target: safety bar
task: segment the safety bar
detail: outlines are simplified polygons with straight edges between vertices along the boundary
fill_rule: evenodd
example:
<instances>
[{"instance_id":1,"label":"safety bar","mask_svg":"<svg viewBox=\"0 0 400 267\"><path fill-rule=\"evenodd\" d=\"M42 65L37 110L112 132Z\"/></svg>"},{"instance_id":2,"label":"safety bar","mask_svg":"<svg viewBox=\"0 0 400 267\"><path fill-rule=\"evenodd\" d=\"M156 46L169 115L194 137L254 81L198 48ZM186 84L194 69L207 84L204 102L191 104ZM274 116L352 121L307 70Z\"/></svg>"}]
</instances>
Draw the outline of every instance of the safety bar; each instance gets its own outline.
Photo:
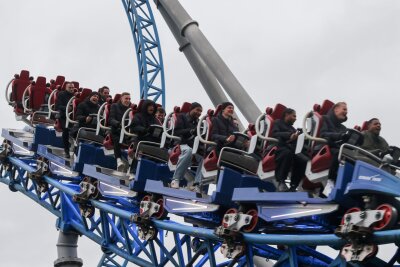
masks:
<instances>
[{"instance_id":1,"label":"safety bar","mask_svg":"<svg viewBox=\"0 0 400 267\"><path fill-rule=\"evenodd\" d=\"M224 151L228 151L239 152L241 154L245 154L249 156L251 156L251 153L249 153L243 150L235 148L229 147L223 147L220 152L219 155L217 163L217 167L219 168L221 167L220 165L221 155L222 155Z\"/></svg>"},{"instance_id":2,"label":"safety bar","mask_svg":"<svg viewBox=\"0 0 400 267\"><path fill-rule=\"evenodd\" d=\"M112 129L110 127L106 126L105 125L106 121L106 117L107 116L103 115L105 108L107 104L108 103L103 103L100 107L98 111L97 116L98 120L96 130L96 134L98 134L100 133L100 129L108 130ZM103 123L104 121L104 125Z\"/></svg>"},{"instance_id":3,"label":"safety bar","mask_svg":"<svg viewBox=\"0 0 400 267\"><path fill-rule=\"evenodd\" d=\"M201 125L205 119L208 115L207 113L206 115L204 115L200 118L198 123L197 126L197 136L199 137L199 141L202 143L215 146L217 145L217 143L212 141L205 140L202 136L201 129ZM207 124L207 122L204 123ZM208 125L206 126L208 127ZM208 130L210 129L206 129Z\"/></svg>"},{"instance_id":4,"label":"safety bar","mask_svg":"<svg viewBox=\"0 0 400 267\"><path fill-rule=\"evenodd\" d=\"M311 135L308 133L307 124L307 119L312 118L314 114L314 111L309 111L305 116L303 120L303 126L302 124L303 132L304 134L306 139L320 143L327 143L328 141L326 139L322 138L315 137Z\"/></svg>"},{"instance_id":5,"label":"safety bar","mask_svg":"<svg viewBox=\"0 0 400 267\"><path fill-rule=\"evenodd\" d=\"M278 139L266 136L268 131L268 128L265 135L262 135L260 128L260 123L263 121L265 121L266 113L262 113L257 119L255 123L255 129L257 137L261 139L262 140L273 142L279 142L279 140Z\"/></svg>"},{"instance_id":6,"label":"safety bar","mask_svg":"<svg viewBox=\"0 0 400 267\"><path fill-rule=\"evenodd\" d=\"M28 108L27 105L27 104L29 100L29 98L25 99L26 97L27 92L28 92L31 87L31 85L28 85L24 91L22 97L22 104L24 109L24 113L31 112L32 112L32 109Z\"/></svg>"},{"instance_id":7,"label":"safety bar","mask_svg":"<svg viewBox=\"0 0 400 267\"><path fill-rule=\"evenodd\" d=\"M52 104L51 102L53 98L58 91L58 89L54 89L49 96L48 101L48 114L47 118L51 118L51 115L53 114L57 114L60 112L55 110L54 111L53 106L55 106L55 103Z\"/></svg>"},{"instance_id":8,"label":"safety bar","mask_svg":"<svg viewBox=\"0 0 400 267\"><path fill-rule=\"evenodd\" d=\"M166 117L162 126L163 128L163 133L164 133L166 137L171 139L180 141L181 139L181 138L170 134L167 132L171 129L173 129L173 126L172 126L174 123L173 118L171 118L174 113L175 112L170 112ZM168 129L167 130L168 124L169 119L170 121L170 117L172 121L170 122L172 123L170 128Z\"/></svg>"},{"instance_id":9,"label":"safety bar","mask_svg":"<svg viewBox=\"0 0 400 267\"><path fill-rule=\"evenodd\" d=\"M79 122L77 121L75 121L70 118L70 116L72 116L74 112L72 104L73 100L77 97L73 96L68 102L66 108L66 126L64 127L68 128L69 124L69 123L76 124ZM69 111L68 112L70 104L72 108L72 109L73 110Z\"/></svg>"},{"instance_id":10,"label":"safety bar","mask_svg":"<svg viewBox=\"0 0 400 267\"><path fill-rule=\"evenodd\" d=\"M6 87L5 94L6 101L7 101L9 105L14 105L15 103L15 101L11 101L9 91L10 86L15 79L16 78L14 78L10 80Z\"/></svg>"},{"instance_id":11,"label":"safety bar","mask_svg":"<svg viewBox=\"0 0 400 267\"><path fill-rule=\"evenodd\" d=\"M119 142L122 143L125 135L131 137L137 137L137 135L133 133L128 132L126 129L131 123L131 119L129 117L129 121L128 125L125 125L125 120L126 122L127 117L132 110L132 108L128 108L123 115L121 125L121 131L120 138Z\"/></svg>"}]
</instances>

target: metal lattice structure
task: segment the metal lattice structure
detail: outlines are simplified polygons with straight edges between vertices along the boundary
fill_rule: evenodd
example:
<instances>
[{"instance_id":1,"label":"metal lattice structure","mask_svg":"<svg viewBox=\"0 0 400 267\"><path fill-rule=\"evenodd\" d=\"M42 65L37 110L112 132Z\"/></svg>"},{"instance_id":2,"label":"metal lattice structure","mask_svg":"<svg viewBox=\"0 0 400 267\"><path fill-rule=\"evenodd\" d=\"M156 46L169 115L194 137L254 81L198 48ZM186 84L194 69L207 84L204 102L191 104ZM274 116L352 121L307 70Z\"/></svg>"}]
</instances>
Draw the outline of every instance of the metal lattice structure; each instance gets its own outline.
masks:
<instances>
[{"instance_id":1,"label":"metal lattice structure","mask_svg":"<svg viewBox=\"0 0 400 267\"><path fill-rule=\"evenodd\" d=\"M165 106L165 88L164 69L162 55L159 38L153 14L149 2L146 0L122 0L130 25L134 41L139 73L140 91L140 98L145 99L151 99Z\"/></svg>"}]
</instances>

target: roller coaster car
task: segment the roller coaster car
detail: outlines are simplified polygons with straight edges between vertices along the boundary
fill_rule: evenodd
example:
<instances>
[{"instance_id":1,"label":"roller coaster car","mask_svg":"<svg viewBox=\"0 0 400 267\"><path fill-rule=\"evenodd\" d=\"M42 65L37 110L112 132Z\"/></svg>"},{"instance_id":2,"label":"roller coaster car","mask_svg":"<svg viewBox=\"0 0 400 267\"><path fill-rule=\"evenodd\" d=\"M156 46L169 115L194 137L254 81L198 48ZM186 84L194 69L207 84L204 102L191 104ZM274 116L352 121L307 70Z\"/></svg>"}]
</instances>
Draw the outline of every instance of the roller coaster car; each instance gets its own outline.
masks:
<instances>
[{"instance_id":1,"label":"roller coaster car","mask_svg":"<svg viewBox=\"0 0 400 267\"><path fill-rule=\"evenodd\" d=\"M305 192L288 192L284 193L276 192L263 193L257 188L239 188L235 189L232 200L240 204L243 209L226 212L222 226L234 230L242 230L239 226L235 225L233 218L237 220L258 221L253 227L248 228L244 227L243 231L265 229L269 232L274 231L321 231L332 232L339 218L351 208L350 212L372 211L376 213L383 210L379 216L370 218L368 227L374 227L373 230L389 229L393 227L398 227L397 211L400 207L400 203L397 199L400 195L398 189L400 185L400 172L399 168L376 156L358 147L346 143L342 145L339 154L340 165L337 180L334 188L328 198L312 198ZM392 159L397 163L400 152L399 148L393 148L392 153ZM384 227L375 227L378 225L384 225ZM250 209L252 214L248 217ZM255 202L257 209L253 206Z\"/></svg>"},{"instance_id":2,"label":"roller coaster car","mask_svg":"<svg viewBox=\"0 0 400 267\"><path fill-rule=\"evenodd\" d=\"M246 158L250 157L247 152L232 148L222 148L219 158L215 155L215 149L204 159L205 171L214 171L219 174L216 180L216 190L210 195L202 194L186 190L175 189L168 187L161 181L147 180L146 184L145 191L151 193L154 197L146 197L142 202L146 205L158 205L157 207L165 212L173 213L184 217L186 221L201 225L208 227L215 226L220 222L222 214L230 207L235 206L231 199L234 188L241 187L249 187L256 186L268 191L272 191L276 188L271 184L263 181L254 175L250 175L247 165L249 164ZM214 116L214 112L210 111L204 116L200 118L197 130L197 136L202 144L209 146L217 145L214 143L203 138L208 138L212 126L210 117ZM240 146L248 142L248 135L240 133L235 133L236 138L235 145ZM201 182L211 183L207 175ZM253 165L253 169L257 170L257 164ZM200 130L203 125L203 131ZM219 109L217 108L217 114ZM212 169L207 168L212 167Z\"/></svg>"},{"instance_id":3,"label":"roller coaster car","mask_svg":"<svg viewBox=\"0 0 400 267\"><path fill-rule=\"evenodd\" d=\"M5 93L8 104L12 106L14 110L17 120L20 120L22 115L24 115L24 110L22 104L23 95L25 90L31 83L33 79L34 78L29 76L29 71L25 70L22 70L19 75L15 74L13 79L11 79L6 88L6 93ZM11 88L11 92L9 91Z\"/></svg>"}]
</instances>

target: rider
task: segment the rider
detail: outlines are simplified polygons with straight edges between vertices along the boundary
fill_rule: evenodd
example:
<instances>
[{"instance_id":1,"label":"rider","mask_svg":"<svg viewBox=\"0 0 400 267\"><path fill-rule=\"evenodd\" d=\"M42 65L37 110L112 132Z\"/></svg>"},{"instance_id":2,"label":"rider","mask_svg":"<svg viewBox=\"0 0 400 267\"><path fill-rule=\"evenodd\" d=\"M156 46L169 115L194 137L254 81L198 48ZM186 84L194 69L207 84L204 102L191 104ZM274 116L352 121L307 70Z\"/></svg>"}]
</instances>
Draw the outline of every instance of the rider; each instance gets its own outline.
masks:
<instances>
[{"instance_id":1,"label":"rider","mask_svg":"<svg viewBox=\"0 0 400 267\"><path fill-rule=\"evenodd\" d=\"M223 102L221 105L221 113L212 120L211 140L217 143L217 154L224 146L232 146L235 140L235 135L232 134L239 131L237 124L236 125L233 118L234 110L234 105L230 102Z\"/></svg>"},{"instance_id":2,"label":"rider","mask_svg":"<svg viewBox=\"0 0 400 267\"><path fill-rule=\"evenodd\" d=\"M290 108L288 108L283 111L282 119L278 119L274 124L272 132L272 137L277 138L279 141L275 159L276 161L276 166L275 175L278 182L278 186L277 190L281 192L286 191L295 191L305 173L307 161L299 155L295 154L297 139L300 133L292 126L296 120L296 111ZM289 172L291 172L291 178L290 189L285 185L285 180L288 176Z\"/></svg>"},{"instance_id":3,"label":"rider","mask_svg":"<svg viewBox=\"0 0 400 267\"><path fill-rule=\"evenodd\" d=\"M106 86L104 86L98 89L98 93L100 98L99 99L99 103L100 107L103 103L107 102L108 99L111 98L110 95L110 89Z\"/></svg>"},{"instance_id":4,"label":"rider","mask_svg":"<svg viewBox=\"0 0 400 267\"><path fill-rule=\"evenodd\" d=\"M321 127L320 134L322 138L327 139L330 150L332 157L332 162L329 170L327 186L325 186L329 189L333 189L336 180L339 164L338 157L340 145L344 143L348 138L348 131L346 127L342 124L347 120L347 104L344 102L338 102L331 108L327 114L323 116L323 122Z\"/></svg>"},{"instance_id":5,"label":"rider","mask_svg":"<svg viewBox=\"0 0 400 267\"><path fill-rule=\"evenodd\" d=\"M99 93L95 92L93 92L84 100L86 101L81 102L77 107L76 117L78 121L78 125L73 129L73 136L78 130L78 129L82 127L95 129L97 124L97 120L91 115L95 114L97 115L97 114L99 107Z\"/></svg>"},{"instance_id":6,"label":"rider","mask_svg":"<svg viewBox=\"0 0 400 267\"><path fill-rule=\"evenodd\" d=\"M140 111L134 117L132 123L132 132L138 135L137 140L138 142L143 141L159 142L160 140L152 136L150 132L151 128L149 127L152 125L160 125L159 120L155 117L156 107L157 107L154 101L150 100L145 100L142 105Z\"/></svg>"},{"instance_id":7,"label":"rider","mask_svg":"<svg viewBox=\"0 0 400 267\"><path fill-rule=\"evenodd\" d=\"M55 108L58 113L57 117L60 121L62 129L62 137L64 148L65 157L70 159L70 152L69 133L69 129L66 125L66 117L67 113L66 109L69 101L74 95L75 91L74 84L70 82L65 82L65 90L64 90L57 94L57 99L55 104Z\"/></svg>"},{"instance_id":8,"label":"rider","mask_svg":"<svg viewBox=\"0 0 400 267\"><path fill-rule=\"evenodd\" d=\"M368 121L368 128L367 130L363 132L364 136L364 141L361 147L361 148L366 150L374 154L379 156L382 152L386 152L389 148L388 144L384 138L380 136L381 126L379 119L375 118L373 118Z\"/></svg>"},{"instance_id":9,"label":"rider","mask_svg":"<svg viewBox=\"0 0 400 267\"><path fill-rule=\"evenodd\" d=\"M188 113L182 114L178 116L176 125L174 131L174 135L180 137L180 140L177 142L180 146L181 153L179 157L175 172L172 179L171 186L173 188L179 188L179 182L183 179L186 172L191 165L192 161L192 150L194 142L194 139L197 133L197 125L202 112L202 105L196 102L193 102ZM198 168L198 172L201 170Z\"/></svg>"},{"instance_id":10,"label":"rider","mask_svg":"<svg viewBox=\"0 0 400 267\"><path fill-rule=\"evenodd\" d=\"M158 107L155 115L156 117L160 122L162 125L164 122L164 121L166 114L165 109L162 107Z\"/></svg>"},{"instance_id":11,"label":"rider","mask_svg":"<svg viewBox=\"0 0 400 267\"><path fill-rule=\"evenodd\" d=\"M121 94L121 98L118 102L111 105L110 114L110 118L109 120L111 128L111 136L113 144L114 150L114 154L117 161L117 165L118 169L122 167L124 163L121 158L121 149L119 141L120 140L121 124L122 118L125 112L130 106L131 102L129 101L131 100L130 93L125 92Z\"/></svg>"}]
</instances>

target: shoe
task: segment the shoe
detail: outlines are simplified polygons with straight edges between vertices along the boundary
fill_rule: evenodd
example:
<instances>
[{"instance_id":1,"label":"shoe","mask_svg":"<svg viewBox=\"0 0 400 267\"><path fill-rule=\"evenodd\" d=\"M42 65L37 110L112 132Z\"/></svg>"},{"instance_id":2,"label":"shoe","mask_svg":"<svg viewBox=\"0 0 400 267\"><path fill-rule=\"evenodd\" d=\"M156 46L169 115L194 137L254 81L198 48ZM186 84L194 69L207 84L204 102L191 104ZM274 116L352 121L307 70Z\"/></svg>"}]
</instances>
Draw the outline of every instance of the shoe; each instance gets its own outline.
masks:
<instances>
[{"instance_id":1,"label":"shoe","mask_svg":"<svg viewBox=\"0 0 400 267\"><path fill-rule=\"evenodd\" d=\"M279 182L277 189L278 192L285 192L289 190L288 186L284 183L286 182Z\"/></svg>"},{"instance_id":2,"label":"shoe","mask_svg":"<svg viewBox=\"0 0 400 267\"><path fill-rule=\"evenodd\" d=\"M175 189L179 189L180 188L179 184L179 180L174 179L174 180L171 181L170 187Z\"/></svg>"},{"instance_id":3,"label":"shoe","mask_svg":"<svg viewBox=\"0 0 400 267\"><path fill-rule=\"evenodd\" d=\"M117 158L117 169L121 169L124 165L124 162L120 159L122 158Z\"/></svg>"},{"instance_id":4,"label":"shoe","mask_svg":"<svg viewBox=\"0 0 400 267\"><path fill-rule=\"evenodd\" d=\"M335 181L334 181L330 179L329 180L328 178L327 183L322 193L324 195L327 197L328 197L333 189L334 189L335 185Z\"/></svg>"}]
</instances>

